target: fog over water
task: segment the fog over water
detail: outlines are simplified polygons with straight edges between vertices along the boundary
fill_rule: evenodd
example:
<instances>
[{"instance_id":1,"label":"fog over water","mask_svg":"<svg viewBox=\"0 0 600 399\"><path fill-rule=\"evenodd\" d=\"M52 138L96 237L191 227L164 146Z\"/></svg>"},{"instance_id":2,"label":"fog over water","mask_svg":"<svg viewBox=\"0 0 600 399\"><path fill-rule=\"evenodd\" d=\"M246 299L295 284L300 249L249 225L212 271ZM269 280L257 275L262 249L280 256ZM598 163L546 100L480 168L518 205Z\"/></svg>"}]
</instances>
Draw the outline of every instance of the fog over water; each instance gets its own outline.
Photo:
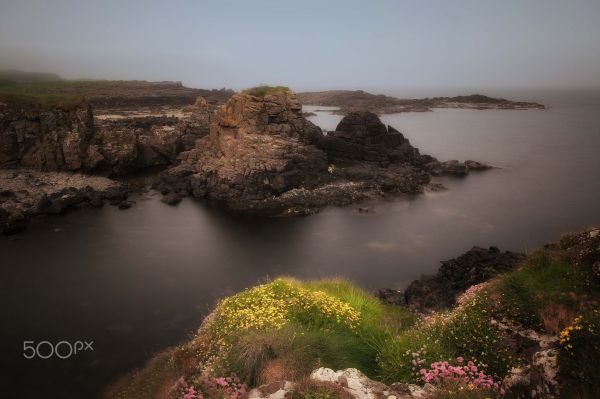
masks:
<instances>
[{"instance_id":1,"label":"fog over water","mask_svg":"<svg viewBox=\"0 0 600 399\"><path fill-rule=\"evenodd\" d=\"M33 224L26 233L15 237L0 237L2 264L0 271L0 312L10 323L3 325L0 340L3 361L12 360L1 368L10 384L3 384L0 396L38 397L38 393L50 389L66 398L94 395L117 376L138 366L154 352L181 341L198 327L202 318L217 299L271 277L289 275L304 278L344 275L368 289L390 286L400 288L423 273L433 273L441 260L455 257L474 245L485 246L495 245L504 250L528 251L558 237L561 232L600 224L600 117L600 92L543 92L507 93L509 98L525 96L548 104L548 110L504 111L440 110L383 116L383 120L403 132L421 151L443 159L474 159L491 163L499 168L461 178L441 178L448 191L373 203L375 215L359 215L354 206L326 209L318 215L302 218L266 219L235 216L197 200L187 199L174 208L161 203L159 195L149 192L138 196L134 207L124 212L108 205L101 209L80 210ZM69 360L22 360L23 338L34 340L95 340L95 351ZM312 120L327 129L334 128L341 117L320 111Z\"/></svg>"}]
</instances>

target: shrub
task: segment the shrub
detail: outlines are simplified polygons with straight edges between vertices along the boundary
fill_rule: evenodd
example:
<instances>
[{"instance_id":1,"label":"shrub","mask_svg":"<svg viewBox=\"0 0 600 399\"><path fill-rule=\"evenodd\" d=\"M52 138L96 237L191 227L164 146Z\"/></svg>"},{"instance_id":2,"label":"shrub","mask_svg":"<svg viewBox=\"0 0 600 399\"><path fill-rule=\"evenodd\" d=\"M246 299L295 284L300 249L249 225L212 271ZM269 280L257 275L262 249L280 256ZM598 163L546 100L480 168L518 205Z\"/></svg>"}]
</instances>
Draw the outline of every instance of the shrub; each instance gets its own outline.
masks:
<instances>
[{"instance_id":1,"label":"shrub","mask_svg":"<svg viewBox=\"0 0 600 399\"><path fill-rule=\"evenodd\" d=\"M472 390L477 389L486 391L490 391L500 396L504 395L504 391L501 387L501 381L496 381L494 377L479 370L477 366L471 361L465 362L464 358L458 357L454 365L446 361L432 363L430 369L421 369L420 372L425 383L431 383L443 386L451 385L458 388L463 385L468 390Z\"/></svg>"},{"instance_id":2,"label":"shrub","mask_svg":"<svg viewBox=\"0 0 600 399\"><path fill-rule=\"evenodd\" d=\"M477 388L475 386L461 383L446 383L438 385L437 390L428 396L428 399L489 399L503 396L492 390Z\"/></svg>"},{"instance_id":3,"label":"shrub","mask_svg":"<svg viewBox=\"0 0 600 399\"><path fill-rule=\"evenodd\" d=\"M273 382L273 377L280 377L274 379L296 380L300 379L319 367L328 367L334 369L353 367L363 370L372 370L375 366L374 360L375 354L357 335L350 333L345 334L338 332L334 334L325 331L311 330L295 325L291 325L277 331L256 331L242 336L234 343L226 356L218 362L216 366L219 372L232 371L239 375L243 380L255 385Z\"/></svg>"},{"instance_id":4,"label":"shrub","mask_svg":"<svg viewBox=\"0 0 600 399\"><path fill-rule=\"evenodd\" d=\"M216 378L204 375L190 382L180 379L176 388L177 392L182 399L245 399L248 393L246 385L240 382L239 378L235 375Z\"/></svg>"},{"instance_id":5,"label":"shrub","mask_svg":"<svg viewBox=\"0 0 600 399\"><path fill-rule=\"evenodd\" d=\"M517 359L498 328L490 323L489 297L486 291L480 288L478 292L469 294L470 298L463 298L462 303L452 311L436 314L424 319L417 329L386 342L381 348L378 360L381 378L388 382L400 381L416 383L420 381L419 370L435 362L443 361L465 355L469 360L477 363L483 372L501 377L505 376L508 370L517 363Z\"/></svg>"},{"instance_id":6,"label":"shrub","mask_svg":"<svg viewBox=\"0 0 600 399\"><path fill-rule=\"evenodd\" d=\"M201 367L209 367L215 373L222 375L235 372L246 382L254 384L264 382L278 368L285 368L286 378L291 379L301 378L317 367L344 368L355 367L374 377L377 366L377 352L382 343L414 321L414 316L407 310L384 305L367 293L344 280L332 280L304 283L291 279L279 278L269 283L249 289L221 301L202 327L199 336L180 353L179 359L188 359L194 356L201 358Z\"/></svg>"},{"instance_id":7,"label":"shrub","mask_svg":"<svg viewBox=\"0 0 600 399\"><path fill-rule=\"evenodd\" d=\"M597 361L600 357L600 309L595 309L575 319L572 324L565 328L560 334L560 347L558 360L560 375L564 382L562 395L567 398L594 398L600 383L600 365Z\"/></svg>"}]
</instances>

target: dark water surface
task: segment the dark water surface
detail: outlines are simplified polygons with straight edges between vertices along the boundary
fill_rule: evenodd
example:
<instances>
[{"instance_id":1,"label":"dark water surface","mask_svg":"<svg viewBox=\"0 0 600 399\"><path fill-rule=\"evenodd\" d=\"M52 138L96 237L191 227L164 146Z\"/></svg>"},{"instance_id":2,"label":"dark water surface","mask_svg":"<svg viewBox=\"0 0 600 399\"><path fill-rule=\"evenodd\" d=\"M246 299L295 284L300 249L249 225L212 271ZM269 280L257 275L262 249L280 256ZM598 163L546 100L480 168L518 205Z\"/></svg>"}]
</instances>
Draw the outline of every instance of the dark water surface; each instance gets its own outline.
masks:
<instances>
[{"instance_id":1,"label":"dark water surface","mask_svg":"<svg viewBox=\"0 0 600 399\"><path fill-rule=\"evenodd\" d=\"M547 103L549 110L515 111L490 111L447 110L384 116L383 121L401 130L421 151L443 159L475 159L501 167L463 179L441 178L448 191L375 203L376 214L365 216L357 214L354 207L332 208L312 217L288 219L262 219L237 217L188 198L175 208L160 203L160 196L142 193L134 207L123 212L113 207L82 210L34 224L26 233L15 237L0 237L0 281L1 349L0 398L77 398L97 396L108 382L142 363L155 352L179 342L198 327L202 317L218 298L270 277L284 275L311 278L323 276L346 276L368 289L393 286L402 287L423 273L435 272L441 260L457 256L475 244L525 252L556 238L561 232L600 224L600 92L529 92L527 98ZM24 340L57 342L61 341L94 340L94 352L84 352L68 359L26 360L22 357ZM331 130L341 118L323 111L310 119Z\"/></svg>"}]
</instances>

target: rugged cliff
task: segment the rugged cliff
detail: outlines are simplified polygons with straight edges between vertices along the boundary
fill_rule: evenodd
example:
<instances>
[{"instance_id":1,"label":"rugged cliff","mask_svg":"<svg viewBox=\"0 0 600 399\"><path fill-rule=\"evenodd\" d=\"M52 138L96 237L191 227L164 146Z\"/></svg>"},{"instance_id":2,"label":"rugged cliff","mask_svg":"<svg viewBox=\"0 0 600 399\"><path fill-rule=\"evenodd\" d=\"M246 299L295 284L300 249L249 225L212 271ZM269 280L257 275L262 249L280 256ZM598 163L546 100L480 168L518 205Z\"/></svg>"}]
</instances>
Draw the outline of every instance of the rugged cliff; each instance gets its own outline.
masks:
<instances>
[{"instance_id":1,"label":"rugged cliff","mask_svg":"<svg viewBox=\"0 0 600 399\"><path fill-rule=\"evenodd\" d=\"M80 99L48 105L35 99L21 96L0 97L0 168L17 167L24 167L47 171L68 170L72 171L85 170L87 166L87 153L88 147L94 136L94 127L91 106L85 100Z\"/></svg>"}]
</instances>

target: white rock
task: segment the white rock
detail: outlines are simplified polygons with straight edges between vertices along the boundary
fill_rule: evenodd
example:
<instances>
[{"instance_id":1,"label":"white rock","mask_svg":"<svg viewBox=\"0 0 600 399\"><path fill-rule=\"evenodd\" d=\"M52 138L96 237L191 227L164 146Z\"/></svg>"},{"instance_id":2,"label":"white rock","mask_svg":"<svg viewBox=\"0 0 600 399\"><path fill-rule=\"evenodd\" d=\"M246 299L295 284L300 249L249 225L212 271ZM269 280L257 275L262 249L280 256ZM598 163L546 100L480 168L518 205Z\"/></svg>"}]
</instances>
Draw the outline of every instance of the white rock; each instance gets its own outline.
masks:
<instances>
[{"instance_id":1,"label":"white rock","mask_svg":"<svg viewBox=\"0 0 600 399\"><path fill-rule=\"evenodd\" d=\"M288 391L284 389L281 389L273 393L268 396L268 399L284 399L285 396Z\"/></svg>"}]
</instances>

